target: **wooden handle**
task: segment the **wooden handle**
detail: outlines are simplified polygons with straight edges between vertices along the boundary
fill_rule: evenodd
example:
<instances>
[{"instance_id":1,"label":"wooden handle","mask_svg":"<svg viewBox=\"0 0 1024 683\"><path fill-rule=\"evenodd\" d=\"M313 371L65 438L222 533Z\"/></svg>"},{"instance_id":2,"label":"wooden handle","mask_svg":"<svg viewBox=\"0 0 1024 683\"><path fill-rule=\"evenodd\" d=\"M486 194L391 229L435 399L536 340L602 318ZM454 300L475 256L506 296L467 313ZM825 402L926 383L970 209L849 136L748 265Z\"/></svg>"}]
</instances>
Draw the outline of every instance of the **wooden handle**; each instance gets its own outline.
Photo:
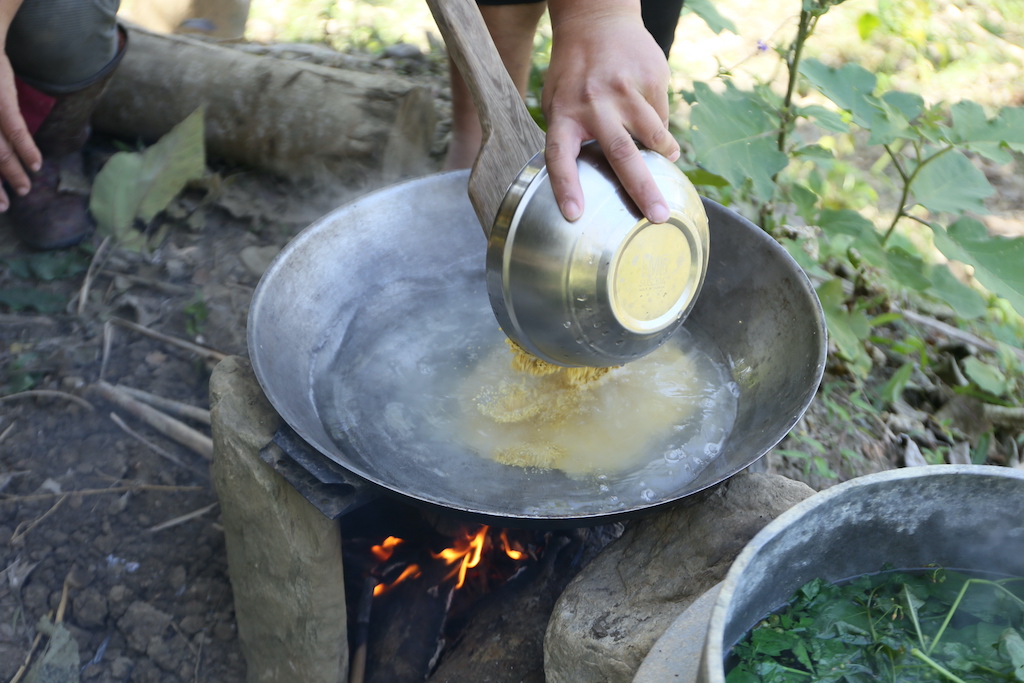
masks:
<instances>
[{"instance_id":1,"label":"wooden handle","mask_svg":"<svg viewBox=\"0 0 1024 683\"><path fill-rule=\"evenodd\" d=\"M469 196L485 233L489 234L500 204L509 186L523 168L544 146L544 133L534 122L500 57L474 0L426 0L442 35L449 53L466 83L478 111L482 130L482 146L470 176Z\"/></svg>"}]
</instances>

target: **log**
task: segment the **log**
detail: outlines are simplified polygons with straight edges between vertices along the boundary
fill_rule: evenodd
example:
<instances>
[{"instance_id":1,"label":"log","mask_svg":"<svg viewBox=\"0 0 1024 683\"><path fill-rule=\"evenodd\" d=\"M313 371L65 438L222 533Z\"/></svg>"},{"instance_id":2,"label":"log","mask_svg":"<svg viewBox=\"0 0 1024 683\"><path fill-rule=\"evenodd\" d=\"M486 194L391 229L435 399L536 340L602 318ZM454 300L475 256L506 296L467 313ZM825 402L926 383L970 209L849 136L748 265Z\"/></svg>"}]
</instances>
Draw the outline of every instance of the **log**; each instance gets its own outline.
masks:
<instances>
[{"instance_id":1,"label":"log","mask_svg":"<svg viewBox=\"0 0 1024 683\"><path fill-rule=\"evenodd\" d=\"M429 172L436 116L430 90L398 76L335 68L302 62L261 56L187 36L158 34L129 24L129 43L126 54L93 116L94 129L114 136L148 141L157 140L201 105L206 105L205 132L208 152L225 160L301 180L339 181L359 187L374 181L385 183Z\"/></svg>"}]
</instances>

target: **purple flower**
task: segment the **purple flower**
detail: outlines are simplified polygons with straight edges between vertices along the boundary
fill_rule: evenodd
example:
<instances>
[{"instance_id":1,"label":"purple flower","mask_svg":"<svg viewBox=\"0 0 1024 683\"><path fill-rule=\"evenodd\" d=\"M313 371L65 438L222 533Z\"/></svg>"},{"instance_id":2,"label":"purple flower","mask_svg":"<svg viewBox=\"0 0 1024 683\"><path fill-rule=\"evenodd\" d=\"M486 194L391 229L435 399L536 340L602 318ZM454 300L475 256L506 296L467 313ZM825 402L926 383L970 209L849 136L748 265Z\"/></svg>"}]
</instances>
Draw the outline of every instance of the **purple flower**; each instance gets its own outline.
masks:
<instances>
[{"instance_id":1,"label":"purple flower","mask_svg":"<svg viewBox=\"0 0 1024 683\"><path fill-rule=\"evenodd\" d=\"M762 52L766 52L769 48L768 44L762 40L757 40L757 47L758 51Z\"/></svg>"}]
</instances>

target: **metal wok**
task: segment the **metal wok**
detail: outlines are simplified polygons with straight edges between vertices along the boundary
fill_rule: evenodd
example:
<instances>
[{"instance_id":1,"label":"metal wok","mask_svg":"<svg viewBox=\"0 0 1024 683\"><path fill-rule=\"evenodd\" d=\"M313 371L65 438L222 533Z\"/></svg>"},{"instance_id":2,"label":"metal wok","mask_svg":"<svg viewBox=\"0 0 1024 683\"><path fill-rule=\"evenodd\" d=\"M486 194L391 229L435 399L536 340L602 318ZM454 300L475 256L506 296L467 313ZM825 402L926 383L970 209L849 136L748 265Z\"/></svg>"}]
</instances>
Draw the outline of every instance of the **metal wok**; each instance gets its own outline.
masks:
<instances>
[{"instance_id":1,"label":"metal wok","mask_svg":"<svg viewBox=\"0 0 1024 683\"><path fill-rule=\"evenodd\" d=\"M458 375L477 362L482 351L504 342L489 305L485 279L485 241L467 196L468 170L432 175L379 190L331 212L301 232L272 263L254 293L248 321L248 348L255 374L272 405L291 428L317 450L355 474L412 502L503 526L581 526L648 512L725 480L757 460L784 437L808 407L820 382L826 354L826 330L818 299L806 276L784 249L752 223L720 205L705 200L711 232L710 261L702 294L679 335L679 344L697 344L720 358L730 376L722 381L735 396L735 418L720 440L693 453L669 436L652 444L648 463L610 476L570 477L560 471L506 466L472 452L443 427L459 408L449 400Z\"/></svg>"}]
</instances>

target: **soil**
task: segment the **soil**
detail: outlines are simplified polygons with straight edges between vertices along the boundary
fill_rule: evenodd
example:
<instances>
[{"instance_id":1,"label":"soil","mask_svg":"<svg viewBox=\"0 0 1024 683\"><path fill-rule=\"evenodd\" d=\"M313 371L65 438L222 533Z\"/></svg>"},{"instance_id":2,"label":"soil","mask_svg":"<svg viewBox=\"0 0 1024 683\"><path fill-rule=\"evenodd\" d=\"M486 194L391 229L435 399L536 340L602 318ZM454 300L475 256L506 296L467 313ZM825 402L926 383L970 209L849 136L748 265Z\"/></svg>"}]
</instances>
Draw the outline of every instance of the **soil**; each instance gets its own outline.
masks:
<instances>
[{"instance_id":1,"label":"soil","mask_svg":"<svg viewBox=\"0 0 1024 683\"><path fill-rule=\"evenodd\" d=\"M0 398L26 389L61 393L26 394L0 401L0 572L0 681L10 681L32 651L37 621L63 610L63 621L78 647L82 680L100 683L236 682L245 680L245 666L238 643L217 502L203 456L168 439L100 397L93 387L100 379L200 407L208 406L208 380L213 364L187 349L108 323L115 317L228 354L246 355L245 329L249 300L268 261L303 227L363 188L299 188L282 179L218 164L210 173L229 180L211 195L207 188L190 188L162 220L172 226L167 239L151 256L115 249L97 276L79 313L83 273L52 280L19 277L17 265L41 257L20 247L7 227L0 223L0 291L22 289L43 309L52 296L60 310L0 311ZM892 421L837 433L829 409L817 400L799 430L824 444L842 478L900 465L904 446ZM836 482L799 463L773 457L767 466L819 488ZM86 150L88 168L94 170L116 149L113 140L93 137ZM64 260L85 265L101 241L94 237L84 248L60 252ZM118 426L112 412L151 443L175 457L175 463ZM854 463L839 455L844 449L869 454ZM193 517L159 528L193 512ZM439 150L446 127L439 126Z\"/></svg>"}]
</instances>

